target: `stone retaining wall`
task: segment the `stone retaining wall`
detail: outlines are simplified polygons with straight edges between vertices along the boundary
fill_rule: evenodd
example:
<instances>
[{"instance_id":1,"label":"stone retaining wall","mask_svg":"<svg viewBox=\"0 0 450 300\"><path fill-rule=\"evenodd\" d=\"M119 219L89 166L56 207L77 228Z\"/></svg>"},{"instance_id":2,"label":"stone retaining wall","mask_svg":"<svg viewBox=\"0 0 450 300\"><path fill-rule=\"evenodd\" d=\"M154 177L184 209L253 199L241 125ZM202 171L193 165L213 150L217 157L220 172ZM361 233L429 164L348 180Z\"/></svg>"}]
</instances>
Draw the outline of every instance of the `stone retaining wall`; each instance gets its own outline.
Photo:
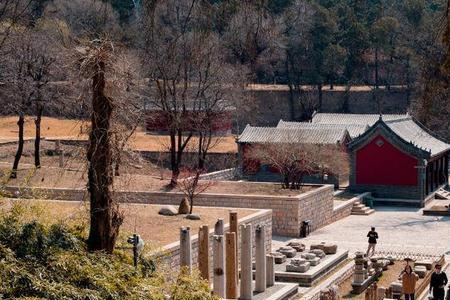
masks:
<instances>
[{"instance_id":1,"label":"stone retaining wall","mask_svg":"<svg viewBox=\"0 0 450 300\"><path fill-rule=\"evenodd\" d=\"M252 224L252 241L253 249L252 254L255 255L255 230L257 225L265 225L265 231L266 251L268 254L271 250L272 234L272 210L260 210L255 213L240 219L238 219L238 224ZM167 262L171 269L178 269L180 266L180 244L179 241L170 244L163 247L163 256L161 257L162 261ZM198 263L198 228L191 228L192 252L192 262L195 267ZM213 245L213 240L214 228L210 228L209 241L210 249L209 253L210 259L210 274L212 277L212 271L213 253L212 249ZM229 232L230 224L226 223L224 227L225 232ZM237 239L240 241L240 232ZM240 249L240 243L238 243L238 249Z\"/></svg>"},{"instance_id":2,"label":"stone retaining wall","mask_svg":"<svg viewBox=\"0 0 450 300\"><path fill-rule=\"evenodd\" d=\"M223 170L222 170L204 174L200 175L200 179L205 180L230 180L235 178L236 176L236 168L231 168Z\"/></svg>"}]
</instances>

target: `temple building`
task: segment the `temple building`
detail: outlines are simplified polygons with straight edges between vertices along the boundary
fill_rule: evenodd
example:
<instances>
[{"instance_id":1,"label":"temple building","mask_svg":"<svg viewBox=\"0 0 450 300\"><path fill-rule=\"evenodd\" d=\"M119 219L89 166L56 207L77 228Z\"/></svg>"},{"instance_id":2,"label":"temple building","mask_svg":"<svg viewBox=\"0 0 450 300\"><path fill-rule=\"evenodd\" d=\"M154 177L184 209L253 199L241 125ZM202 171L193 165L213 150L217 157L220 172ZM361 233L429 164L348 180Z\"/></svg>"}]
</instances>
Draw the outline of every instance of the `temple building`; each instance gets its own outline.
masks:
<instances>
[{"instance_id":1,"label":"temple building","mask_svg":"<svg viewBox=\"0 0 450 300\"><path fill-rule=\"evenodd\" d=\"M380 116L376 122L360 136L356 137L347 145L350 157L350 170L349 189L356 192L372 192L375 197L398 202L406 202L420 206L424 206L425 202L433 197L435 191L448 184L448 169L450 145L433 136L430 132L419 124L411 117L407 115L402 118L386 118Z\"/></svg>"}]
</instances>

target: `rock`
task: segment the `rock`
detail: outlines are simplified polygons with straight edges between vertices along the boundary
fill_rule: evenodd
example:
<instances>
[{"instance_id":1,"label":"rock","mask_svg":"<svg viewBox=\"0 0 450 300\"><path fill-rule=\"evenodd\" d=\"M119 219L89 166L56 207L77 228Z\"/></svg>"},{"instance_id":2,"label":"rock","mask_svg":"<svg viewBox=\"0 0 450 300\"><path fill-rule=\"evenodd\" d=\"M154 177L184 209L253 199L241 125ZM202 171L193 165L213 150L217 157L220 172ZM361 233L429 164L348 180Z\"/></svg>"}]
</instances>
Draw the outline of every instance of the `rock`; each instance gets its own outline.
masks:
<instances>
[{"instance_id":1,"label":"rock","mask_svg":"<svg viewBox=\"0 0 450 300\"><path fill-rule=\"evenodd\" d=\"M314 257L316 258L306 260L310 263L311 266L315 266L319 264L321 260L320 259L319 257Z\"/></svg>"},{"instance_id":2,"label":"rock","mask_svg":"<svg viewBox=\"0 0 450 300\"><path fill-rule=\"evenodd\" d=\"M186 217L186 219L195 220L199 220L201 219L199 215L195 214L188 214Z\"/></svg>"},{"instance_id":3,"label":"rock","mask_svg":"<svg viewBox=\"0 0 450 300\"><path fill-rule=\"evenodd\" d=\"M318 249L323 250L324 246L325 246L325 242L323 242L319 244L313 244L310 246L310 250Z\"/></svg>"},{"instance_id":4,"label":"rock","mask_svg":"<svg viewBox=\"0 0 450 300\"><path fill-rule=\"evenodd\" d=\"M320 249L314 249L310 251L312 253L316 255L316 256L320 258L324 258L326 255L324 251Z\"/></svg>"},{"instance_id":5,"label":"rock","mask_svg":"<svg viewBox=\"0 0 450 300\"><path fill-rule=\"evenodd\" d=\"M280 247L277 251L283 254L288 258L291 258L296 256L297 252L295 249L289 246L282 246L284 247Z\"/></svg>"},{"instance_id":6,"label":"rock","mask_svg":"<svg viewBox=\"0 0 450 300\"><path fill-rule=\"evenodd\" d=\"M291 247L293 248L298 252L303 252L305 249L305 245L299 241L298 240L294 240L290 242L286 245Z\"/></svg>"},{"instance_id":7,"label":"rock","mask_svg":"<svg viewBox=\"0 0 450 300\"><path fill-rule=\"evenodd\" d=\"M428 269L424 266L419 265L418 267L417 264L414 268L414 272L421 278L424 278L426 274L427 270Z\"/></svg>"},{"instance_id":8,"label":"rock","mask_svg":"<svg viewBox=\"0 0 450 300\"><path fill-rule=\"evenodd\" d=\"M390 287L394 293L402 293L402 283L399 281L395 281L391 283Z\"/></svg>"},{"instance_id":9,"label":"rock","mask_svg":"<svg viewBox=\"0 0 450 300\"><path fill-rule=\"evenodd\" d=\"M322 249L325 253L325 254L329 255L338 253L337 252L337 245L335 244L331 244L331 243L329 244L325 244Z\"/></svg>"},{"instance_id":10,"label":"rock","mask_svg":"<svg viewBox=\"0 0 450 300\"><path fill-rule=\"evenodd\" d=\"M281 264L285 262L286 260L286 255L283 254L279 252L272 252L271 255L274 256L275 262L275 264Z\"/></svg>"},{"instance_id":11,"label":"rock","mask_svg":"<svg viewBox=\"0 0 450 300\"><path fill-rule=\"evenodd\" d=\"M306 263L307 262L306 259L300 258L295 258L291 259L290 263L291 265L295 265L298 266Z\"/></svg>"},{"instance_id":12,"label":"rock","mask_svg":"<svg viewBox=\"0 0 450 300\"><path fill-rule=\"evenodd\" d=\"M189 214L190 210L190 204L189 200L185 197L181 202L179 206L178 213L181 214Z\"/></svg>"},{"instance_id":13,"label":"rock","mask_svg":"<svg viewBox=\"0 0 450 300\"><path fill-rule=\"evenodd\" d=\"M289 272L295 272L302 273L307 272L310 268L310 263L308 262L304 262L303 264L299 265L294 265L290 264L286 265L286 271Z\"/></svg>"},{"instance_id":14,"label":"rock","mask_svg":"<svg viewBox=\"0 0 450 300\"><path fill-rule=\"evenodd\" d=\"M158 214L166 216L172 216L177 215L177 211L175 207L170 205L168 205L163 207L159 210Z\"/></svg>"},{"instance_id":15,"label":"rock","mask_svg":"<svg viewBox=\"0 0 450 300\"><path fill-rule=\"evenodd\" d=\"M308 253L303 253L301 254L301 258L303 258L307 260L311 260L317 257L316 256L314 253L306 252Z\"/></svg>"},{"instance_id":16,"label":"rock","mask_svg":"<svg viewBox=\"0 0 450 300\"><path fill-rule=\"evenodd\" d=\"M431 260L420 260L422 261L417 261L415 262L415 266L425 266L427 270L431 270L432 266L432 264L433 264Z\"/></svg>"}]
</instances>

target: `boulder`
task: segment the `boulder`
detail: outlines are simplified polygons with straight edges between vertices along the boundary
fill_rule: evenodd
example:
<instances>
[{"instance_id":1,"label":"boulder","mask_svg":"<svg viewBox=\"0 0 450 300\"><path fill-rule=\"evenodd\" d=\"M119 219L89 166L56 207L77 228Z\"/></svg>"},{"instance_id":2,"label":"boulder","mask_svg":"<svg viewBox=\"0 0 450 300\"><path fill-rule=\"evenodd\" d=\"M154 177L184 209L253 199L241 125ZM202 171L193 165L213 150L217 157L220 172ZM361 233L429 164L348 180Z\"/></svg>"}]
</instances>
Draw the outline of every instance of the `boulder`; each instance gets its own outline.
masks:
<instances>
[{"instance_id":1,"label":"boulder","mask_svg":"<svg viewBox=\"0 0 450 300\"><path fill-rule=\"evenodd\" d=\"M317 257L316 256L314 253L306 252L308 253L303 253L301 254L301 258L303 258L307 260L311 260Z\"/></svg>"},{"instance_id":2,"label":"boulder","mask_svg":"<svg viewBox=\"0 0 450 300\"><path fill-rule=\"evenodd\" d=\"M325 244L322 249L324 252L324 253L328 255L335 254L337 253L337 245L335 244L328 243L330 244Z\"/></svg>"},{"instance_id":3,"label":"boulder","mask_svg":"<svg viewBox=\"0 0 450 300\"><path fill-rule=\"evenodd\" d=\"M186 217L186 219L195 220L199 220L201 219L199 215L195 214L188 214Z\"/></svg>"},{"instance_id":4,"label":"boulder","mask_svg":"<svg viewBox=\"0 0 450 300\"><path fill-rule=\"evenodd\" d=\"M310 246L310 250L318 249L323 250L324 246L325 246L325 242L323 242L319 244L313 244Z\"/></svg>"},{"instance_id":5,"label":"boulder","mask_svg":"<svg viewBox=\"0 0 450 300\"><path fill-rule=\"evenodd\" d=\"M426 274L427 270L428 269L424 266L419 265L418 267L417 264L414 268L414 272L421 278L424 278Z\"/></svg>"},{"instance_id":6,"label":"boulder","mask_svg":"<svg viewBox=\"0 0 450 300\"><path fill-rule=\"evenodd\" d=\"M311 266L315 266L319 264L321 260L320 259L319 257L314 257L316 258L306 260L310 263Z\"/></svg>"},{"instance_id":7,"label":"boulder","mask_svg":"<svg viewBox=\"0 0 450 300\"><path fill-rule=\"evenodd\" d=\"M166 205L168 206L164 206L159 210L158 214L166 216L172 216L177 215L177 211L175 207L170 205Z\"/></svg>"},{"instance_id":8,"label":"boulder","mask_svg":"<svg viewBox=\"0 0 450 300\"><path fill-rule=\"evenodd\" d=\"M282 246L284 247L280 247L277 251L283 254L288 258L291 258L296 256L297 252L295 249L289 246Z\"/></svg>"},{"instance_id":9,"label":"boulder","mask_svg":"<svg viewBox=\"0 0 450 300\"><path fill-rule=\"evenodd\" d=\"M190 210L190 204L189 200L185 197L181 202L179 206L178 213L181 214L189 214Z\"/></svg>"},{"instance_id":10,"label":"boulder","mask_svg":"<svg viewBox=\"0 0 450 300\"><path fill-rule=\"evenodd\" d=\"M290 242L286 245L291 247L293 248L298 252L303 252L305 249L305 245L299 241L298 240L294 240Z\"/></svg>"},{"instance_id":11,"label":"boulder","mask_svg":"<svg viewBox=\"0 0 450 300\"><path fill-rule=\"evenodd\" d=\"M281 264L285 262L286 260L286 255L283 254L279 252L272 252L271 255L274 256L275 262L275 264Z\"/></svg>"},{"instance_id":12,"label":"boulder","mask_svg":"<svg viewBox=\"0 0 450 300\"><path fill-rule=\"evenodd\" d=\"M300 265L294 265L290 264L286 265L286 271L289 272L295 272L302 273L307 272L310 268L310 263L308 262L306 262Z\"/></svg>"},{"instance_id":13,"label":"boulder","mask_svg":"<svg viewBox=\"0 0 450 300\"><path fill-rule=\"evenodd\" d=\"M314 249L310 251L312 253L316 255L316 256L320 258L324 258L326 255L324 251L320 249Z\"/></svg>"},{"instance_id":14,"label":"boulder","mask_svg":"<svg viewBox=\"0 0 450 300\"><path fill-rule=\"evenodd\" d=\"M395 281L390 284L390 288L391 288L393 293L402 293L402 283L399 281Z\"/></svg>"}]
</instances>

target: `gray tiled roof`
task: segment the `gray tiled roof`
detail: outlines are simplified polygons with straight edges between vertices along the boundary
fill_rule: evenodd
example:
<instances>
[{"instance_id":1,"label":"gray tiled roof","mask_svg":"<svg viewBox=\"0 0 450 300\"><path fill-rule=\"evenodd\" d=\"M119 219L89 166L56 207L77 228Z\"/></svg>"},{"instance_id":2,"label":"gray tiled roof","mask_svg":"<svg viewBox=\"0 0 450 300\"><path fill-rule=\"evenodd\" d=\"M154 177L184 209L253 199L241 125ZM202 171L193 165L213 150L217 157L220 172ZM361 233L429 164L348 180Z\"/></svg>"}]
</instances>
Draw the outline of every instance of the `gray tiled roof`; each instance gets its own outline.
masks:
<instances>
[{"instance_id":1,"label":"gray tiled roof","mask_svg":"<svg viewBox=\"0 0 450 300\"><path fill-rule=\"evenodd\" d=\"M411 117L399 120L385 121L385 124L395 133L400 137L407 142L412 142L416 147L424 149L429 152L431 152L432 156L436 155L446 151L450 149L450 145L436 138L429 133L423 128L416 123Z\"/></svg>"},{"instance_id":2,"label":"gray tiled roof","mask_svg":"<svg viewBox=\"0 0 450 300\"><path fill-rule=\"evenodd\" d=\"M237 140L238 143L293 143L316 144L336 144L344 140L348 132L345 128L288 128L266 127L254 127L247 125L242 133Z\"/></svg>"},{"instance_id":3,"label":"gray tiled roof","mask_svg":"<svg viewBox=\"0 0 450 300\"><path fill-rule=\"evenodd\" d=\"M312 129L337 129L342 130L347 129L349 133L351 138L358 136L364 133L369 127L368 125L363 125L355 124L357 125L339 124L323 124L319 123L299 122L293 122L280 120L276 128L289 128Z\"/></svg>"},{"instance_id":4,"label":"gray tiled roof","mask_svg":"<svg viewBox=\"0 0 450 300\"><path fill-rule=\"evenodd\" d=\"M371 126L376 123L379 119L381 115L375 114L355 114L333 113L316 113L313 117L311 123L328 124L336 124L359 125L366 125ZM401 119L410 117L408 114L386 114L381 116L384 121L389 121Z\"/></svg>"}]
</instances>

